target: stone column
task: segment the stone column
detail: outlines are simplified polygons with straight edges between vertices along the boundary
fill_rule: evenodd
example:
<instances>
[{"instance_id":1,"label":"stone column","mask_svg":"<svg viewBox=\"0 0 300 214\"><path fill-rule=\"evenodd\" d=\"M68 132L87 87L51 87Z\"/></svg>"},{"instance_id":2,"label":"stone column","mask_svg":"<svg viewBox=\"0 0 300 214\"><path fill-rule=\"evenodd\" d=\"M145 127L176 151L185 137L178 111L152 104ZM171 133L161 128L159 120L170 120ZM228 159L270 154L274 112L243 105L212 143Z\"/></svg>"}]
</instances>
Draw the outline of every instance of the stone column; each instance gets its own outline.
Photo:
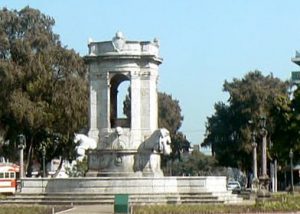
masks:
<instances>
[{"instance_id":1,"label":"stone column","mask_svg":"<svg viewBox=\"0 0 300 214\"><path fill-rule=\"evenodd\" d=\"M259 189L258 196L259 198L263 198L270 197L269 186L269 178L267 172L267 131L265 128L265 126L262 126L261 132L262 140L262 151L261 170L262 168L261 174L259 178Z\"/></svg>"},{"instance_id":2,"label":"stone column","mask_svg":"<svg viewBox=\"0 0 300 214\"><path fill-rule=\"evenodd\" d=\"M89 102L89 124L90 130L89 128L88 136L92 138L97 142L98 142L99 129L98 128L97 124L98 114L97 110L98 106L98 97L99 89L97 81L94 78L90 77L89 86L90 93Z\"/></svg>"},{"instance_id":3,"label":"stone column","mask_svg":"<svg viewBox=\"0 0 300 214\"><path fill-rule=\"evenodd\" d=\"M255 142L252 143L253 153L253 179L257 179L258 178L257 173L257 143Z\"/></svg>"},{"instance_id":4,"label":"stone column","mask_svg":"<svg viewBox=\"0 0 300 214\"><path fill-rule=\"evenodd\" d=\"M253 156L253 174L252 185L252 189L255 193L257 191L259 182L258 180L257 169L257 143L255 142L255 138L256 136L255 131L252 135L252 140Z\"/></svg>"},{"instance_id":5,"label":"stone column","mask_svg":"<svg viewBox=\"0 0 300 214\"><path fill-rule=\"evenodd\" d=\"M261 131L262 137L262 161L261 159L262 172L261 176L263 177L267 177L268 176L267 173L267 137L266 139L267 135L267 130L264 128L262 128L262 133Z\"/></svg>"},{"instance_id":6,"label":"stone column","mask_svg":"<svg viewBox=\"0 0 300 214\"><path fill-rule=\"evenodd\" d=\"M274 192L277 192L277 159L275 159L274 162Z\"/></svg>"},{"instance_id":7,"label":"stone column","mask_svg":"<svg viewBox=\"0 0 300 214\"><path fill-rule=\"evenodd\" d=\"M140 143L141 139L141 82L140 77L137 73L133 72L131 74L131 119L130 117L131 123L132 141L133 147L137 147Z\"/></svg>"},{"instance_id":8,"label":"stone column","mask_svg":"<svg viewBox=\"0 0 300 214\"><path fill-rule=\"evenodd\" d=\"M150 90L149 89L150 97L150 128L151 132L155 131L158 127L158 102L157 87L157 83L158 77L157 70L153 71L151 71L151 74L149 78Z\"/></svg>"},{"instance_id":9,"label":"stone column","mask_svg":"<svg viewBox=\"0 0 300 214\"><path fill-rule=\"evenodd\" d=\"M110 92L109 73L104 71L103 71L98 82L99 86L99 95L98 110L97 108L98 113L97 118L98 116L98 122L97 126L99 127L100 134L104 135L108 133L110 128L111 128L110 119Z\"/></svg>"}]
</instances>

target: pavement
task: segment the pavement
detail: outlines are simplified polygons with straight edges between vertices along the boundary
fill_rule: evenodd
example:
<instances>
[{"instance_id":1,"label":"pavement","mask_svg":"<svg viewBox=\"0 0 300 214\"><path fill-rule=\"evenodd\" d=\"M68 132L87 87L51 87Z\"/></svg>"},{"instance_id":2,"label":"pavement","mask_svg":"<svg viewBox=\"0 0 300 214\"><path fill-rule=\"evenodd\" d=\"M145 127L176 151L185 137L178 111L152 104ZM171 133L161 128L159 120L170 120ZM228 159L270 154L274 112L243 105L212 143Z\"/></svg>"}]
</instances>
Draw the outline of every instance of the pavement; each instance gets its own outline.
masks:
<instances>
[{"instance_id":1,"label":"pavement","mask_svg":"<svg viewBox=\"0 0 300 214\"><path fill-rule=\"evenodd\" d=\"M77 205L72 208L68 210L62 211L54 214L112 214L114 213L114 209L113 205L87 205L77 206Z\"/></svg>"}]
</instances>

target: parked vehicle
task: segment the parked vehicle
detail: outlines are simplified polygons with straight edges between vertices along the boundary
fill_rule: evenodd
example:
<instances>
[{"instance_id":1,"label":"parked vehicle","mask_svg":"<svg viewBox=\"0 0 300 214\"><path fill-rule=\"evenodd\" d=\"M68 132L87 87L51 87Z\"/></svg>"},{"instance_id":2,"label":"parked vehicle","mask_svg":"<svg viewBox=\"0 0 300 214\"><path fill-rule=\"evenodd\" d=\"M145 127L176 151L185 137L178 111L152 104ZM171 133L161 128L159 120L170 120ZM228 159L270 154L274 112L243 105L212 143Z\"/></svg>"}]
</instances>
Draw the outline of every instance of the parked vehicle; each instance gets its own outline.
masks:
<instances>
[{"instance_id":1,"label":"parked vehicle","mask_svg":"<svg viewBox=\"0 0 300 214\"><path fill-rule=\"evenodd\" d=\"M241 186L239 182L237 181L228 181L227 185L227 189L228 191L232 191L234 193L240 193L241 191Z\"/></svg>"},{"instance_id":2,"label":"parked vehicle","mask_svg":"<svg viewBox=\"0 0 300 214\"><path fill-rule=\"evenodd\" d=\"M16 192L17 184L17 179L19 176L19 166L15 164L11 163L0 163L0 193L9 193L13 194Z\"/></svg>"}]
</instances>

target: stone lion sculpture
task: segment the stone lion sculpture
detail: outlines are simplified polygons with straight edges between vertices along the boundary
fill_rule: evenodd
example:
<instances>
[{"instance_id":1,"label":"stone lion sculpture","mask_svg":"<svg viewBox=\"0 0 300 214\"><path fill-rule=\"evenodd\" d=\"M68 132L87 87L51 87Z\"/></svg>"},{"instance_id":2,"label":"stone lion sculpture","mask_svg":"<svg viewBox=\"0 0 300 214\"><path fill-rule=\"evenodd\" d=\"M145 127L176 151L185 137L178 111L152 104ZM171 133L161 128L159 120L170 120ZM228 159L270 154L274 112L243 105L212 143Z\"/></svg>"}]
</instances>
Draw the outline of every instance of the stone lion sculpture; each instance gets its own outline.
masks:
<instances>
[{"instance_id":1,"label":"stone lion sculpture","mask_svg":"<svg viewBox=\"0 0 300 214\"><path fill-rule=\"evenodd\" d=\"M142 143L141 144L138 149L137 154L135 157L134 167L134 171L138 174L142 174L142 176L163 176L163 173L160 166L161 162L160 156L161 154L165 155L169 155L171 152L171 138L168 130L164 128L163 128L155 131L154 131L152 135Z\"/></svg>"}]
</instances>

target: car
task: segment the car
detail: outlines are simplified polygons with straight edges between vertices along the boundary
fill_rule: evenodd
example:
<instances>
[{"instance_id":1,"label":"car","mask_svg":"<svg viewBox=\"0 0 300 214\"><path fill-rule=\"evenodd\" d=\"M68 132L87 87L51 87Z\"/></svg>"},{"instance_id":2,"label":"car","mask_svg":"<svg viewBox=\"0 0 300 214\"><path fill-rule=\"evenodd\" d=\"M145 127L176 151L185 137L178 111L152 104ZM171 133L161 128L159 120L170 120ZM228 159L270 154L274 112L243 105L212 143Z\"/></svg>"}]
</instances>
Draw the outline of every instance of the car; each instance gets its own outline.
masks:
<instances>
[{"instance_id":1,"label":"car","mask_svg":"<svg viewBox=\"0 0 300 214\"><path fill-rule=\"evenodd\" d=\"M227 189L228 191L232 191L234 193L240 193L241 191L241 186L239 182L237 181L228 181L227 185Z\"/></svg>"}]
</instances>

